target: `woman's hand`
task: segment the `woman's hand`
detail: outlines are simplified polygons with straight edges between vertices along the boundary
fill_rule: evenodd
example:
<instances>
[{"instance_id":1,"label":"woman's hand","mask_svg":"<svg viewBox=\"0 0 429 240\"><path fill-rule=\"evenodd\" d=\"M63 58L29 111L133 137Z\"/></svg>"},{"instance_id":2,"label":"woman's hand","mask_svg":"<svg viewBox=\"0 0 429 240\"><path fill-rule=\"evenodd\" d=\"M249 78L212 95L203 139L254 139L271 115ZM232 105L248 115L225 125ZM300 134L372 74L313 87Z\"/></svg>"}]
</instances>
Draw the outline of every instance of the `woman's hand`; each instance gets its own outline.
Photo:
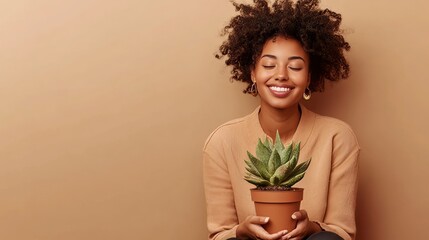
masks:
<instances>
[{"instance_id":1,"label":"woman's hand","mask_svg":"<svg viewBox=\"0 0 429 240\"><path fill-rule=\"evenodd\" d=\"M307 213L305 210L301 210L297 212L295 212L292 216L292 218L297 220L297 227L293 230L281 238L283 240L300 240L305 238L314 233L322 231L319 225L309 220L308 217Z\"/></svg>"},{"instance_id":2,"label":"woman's hand","mask_svg":"<svg viewBox=\"0 0 429 240\"><path fill-rule=\"evenodd\" d=\"M277 240L284 236L287 232L286 230L278 232L273 234L269 234L261 225L268 223L269 219L268 217L250 216L248 216L245 220L245 221L239 224L237 228L236 233L237 238L242 239L254 239L273 240Z\"/></svg>"}]
</instances>

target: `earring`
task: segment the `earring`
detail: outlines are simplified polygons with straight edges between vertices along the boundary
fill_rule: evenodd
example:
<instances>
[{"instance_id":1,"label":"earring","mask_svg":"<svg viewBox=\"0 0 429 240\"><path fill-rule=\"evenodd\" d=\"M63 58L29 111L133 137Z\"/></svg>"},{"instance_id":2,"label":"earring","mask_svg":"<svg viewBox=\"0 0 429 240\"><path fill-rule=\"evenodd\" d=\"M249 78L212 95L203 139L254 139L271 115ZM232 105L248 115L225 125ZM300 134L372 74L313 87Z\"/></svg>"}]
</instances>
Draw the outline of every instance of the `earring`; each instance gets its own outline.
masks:
<instances>
[{"instance_id":1,"label":"earring","mask_svg":"<svg viewBox=\"0 0 429 240\"><path fill-rule=\"evenodd\" d=\"M257 88L256 83L254 80L253 83L250 88L249 93L254 96L257 96L258 94L258 92Z\"/></svg>"},{"instance_id":2,"label":"earring","mask_svg":"<svg viewBox=\"0 0 429 240\"><path fill-rule=\"evenodd\" d=\"M311 90L307 87L304 92L303 95L303 97L305 100L309 100L311 97Z\"/></svg>"}]
</instances>

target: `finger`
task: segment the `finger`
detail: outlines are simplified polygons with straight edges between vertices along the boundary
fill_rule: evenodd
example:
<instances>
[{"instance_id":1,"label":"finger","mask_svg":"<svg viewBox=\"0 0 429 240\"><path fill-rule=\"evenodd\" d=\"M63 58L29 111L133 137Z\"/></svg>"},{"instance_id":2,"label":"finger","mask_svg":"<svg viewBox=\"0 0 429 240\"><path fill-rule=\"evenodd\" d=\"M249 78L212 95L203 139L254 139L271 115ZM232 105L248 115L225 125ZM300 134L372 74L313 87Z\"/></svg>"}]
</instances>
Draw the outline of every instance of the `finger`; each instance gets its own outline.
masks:
<instances>
[{"instance_id":1,"label":"finger","mask_svg":"<svg viewBox=\"0 0 429 240\"><path fill-rule=\"evenodd\" d=\"M295 229L296 230L293 230L287 234L286 234L284 239L285 239L289 240L294 238L297 237L298 233L299 232Z\"/></svg>"},{"instance_id":2,"label":"finger","mask_svg":"<svg viewBox=\"0 0 429 240\"><path fill-rule=\"evenodd\" d=\"M283 240L291 240L304 239L304 237L300 234L295 233L297 232L290 232L290 233L285 235L280 239Z\"/></svg>"},{"instance_id":3,"label":"finger","mask_svg":"<svg viewBox=\"0 0 429 240\"><path fill-rule=\"evenodd\" d=\"M263 230L262 230L256 234L257 237L261 239L270 240L276 240L280 239L287 234L287 230L280 231L276 233L272 234L270 234L267 232Z\"/></svg>"},{"instance_id":4,"label":"finger","mask_svg":"<svg viewBox=\"0 0 429 240\"><path fill-rule=\"evenodd\" d=\"M293 237L295 238L286 239L289 240L301 240L304 238L298 237Z\"/></svg>"},{"instance_id":5,"label":"finger","mask_svg":"<svg viewBox=\"0 0 429 240\"><path fill-rule=\"evenodd\" d=\"M297 220L302 220L308 218L307 212L305 210L301 210L299 211L298 211L292 214L292 219Z\"/></svg>"},{"instance_id":6,"label":"finger","mask_svg":"<svg viewBox=\"0 0 429 240\"><path fill-rule=\"evenodd\" d=\"M279 239L282 240L294 240L299 239L301 238L292 237L290 238L286 236L288 235L285 235Z\"/></svg>"},{"instance_id":7,"label":"finger","mask_svg":"<svg viewBox=\"0 0 429 240\"><path fill-rule=\"evenodd\" d=\"M287 236L288 235L285 235L281 237L280 240L289 240Z\"/></svg>"},{"instance_id":8,"label":"finger","mask_svg":"<svg viewBox=\"0 0 429 240\"><path fill-rule=\"evenodd\" d=\"M297 227L291 231L286 235L286 239L291 240L289 239L299 238L297 239L303 238L304 235L305 237L305 226L302 224L300 224L298 223Z\"/></svg>"},{"instance_id":9,"label":"finger","mask_svg":"<svg viewBox=\"0 0 429 240\"><path fill-rule=\"evenodd\" d=\"M262 217L258 216L254 216L248 221L253 224L262 225L268 223L269 219L269 217Z\"/></svg>"}]
</instances>

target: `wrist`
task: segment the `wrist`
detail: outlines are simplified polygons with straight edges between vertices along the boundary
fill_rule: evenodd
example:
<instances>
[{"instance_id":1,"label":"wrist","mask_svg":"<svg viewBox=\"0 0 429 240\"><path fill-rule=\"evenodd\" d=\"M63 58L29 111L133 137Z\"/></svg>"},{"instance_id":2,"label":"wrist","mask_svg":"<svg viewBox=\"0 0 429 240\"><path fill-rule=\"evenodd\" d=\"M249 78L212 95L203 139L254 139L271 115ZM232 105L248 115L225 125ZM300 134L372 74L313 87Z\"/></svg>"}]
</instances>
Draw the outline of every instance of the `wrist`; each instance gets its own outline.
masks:
<instances>
[{"instance_id":1,"label":"wrist","mask_svg":"<svg viewBox=\"0 0 429 240\"><path fill-rule=\"evenodd\" d=\"M323 230L318 222L314 221L311 221L312 225L312 234L315 233L317 233L323 231Z\"/></svg>"},{"instance_id":2,"label":"wrist","mask_svg":"<svg viewBox=\"0 0 429 240\"><path fill-rule=\"evenodd\" d=\"M241 240L242 238L243 240L246 239L246 235L245 235L242 230L242 226L243 225L239 224L236 229L236 238Z\"/></svg>"}]
</instances>

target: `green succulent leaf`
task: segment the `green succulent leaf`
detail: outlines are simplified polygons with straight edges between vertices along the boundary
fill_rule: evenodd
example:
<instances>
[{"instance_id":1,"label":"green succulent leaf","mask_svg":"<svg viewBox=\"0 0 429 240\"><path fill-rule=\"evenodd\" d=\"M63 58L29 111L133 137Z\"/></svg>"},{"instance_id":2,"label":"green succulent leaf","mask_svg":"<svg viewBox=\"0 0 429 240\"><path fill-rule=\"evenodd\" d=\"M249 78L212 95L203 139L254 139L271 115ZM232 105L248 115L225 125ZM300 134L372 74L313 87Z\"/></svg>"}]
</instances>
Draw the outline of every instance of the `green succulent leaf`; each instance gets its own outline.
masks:
<instances>
[{"instance_id":1,"label":"green succulent leaf","mask_svg":"<svg viewBox=\"0 0 429 240\"><path fill-rule=\"evenodd\" d=\"M284 164L290 160L290 158L292 151L293 144L291 143L289 144L288 144L284 150L280 153L281 159L282 164Z\"/></svg>"},{"instance_id":2,"label":"green succulent leaf","mask_svg":"<svg viewBox=\"0 0 429 240\"><path fill-rule=\"evenodd\" d=\"M300 142L297 143L299 144L297 144L293 147L292 154L292 158L294 155L297 160L299 159L300 147Z\"/></svg>"},{"instance_id":3,"label":"green succulent leaf","mask_svg":"<svg viewBox=\"0 0 429 240\"><path fill-rule=\"evenodd\" d=\"M260 173L259 172L250 160L244 160L244 162L245 162L247 166L246 167L247 172L250 173L251 173L257 176L260 176Z\"/></svg>"},{"instance_id":4,"label":"green succulent leaf","mask_svg":"<svg viewBox=\"0 0 429 240\"><path fill-rule=\"evenodd\" d=\"M273 149L273 144L271 140L272 139L270 139L266 136L264 143L265 146L269 149Z\"/></svg>"},{"instance_id":5,"label":"green succulent leaf","mask_svg":"<svg viewBox=\"0 0 429 240\"><path fill-rule=\"evenodd\" d=\"M248 172L260 177L260 174L254 165L249 161L244 160L246 161L245 162L247 165L246 169L247 171Z\"/></svg>"},{"instance_id":6,"label":"green succulent leaf","mask_svg":"<svg viewBox=\"0 0 429 240\"><path fill-rule=\"evenodd\" d=\"M286 179L286 178L293 170L290 165L290 162L289 162L287 163L286 163L277 168L273 175L270 179L270 182L274 184L274 185L278 185L278 184Z\"/></svg>"},{"instance_id":7,"label":"green succulent leaf","mask_svg":"<svg viewBox=\"0 0 429 240\"><path fill-rule=\"evenodd\" d=\"M288 179L280 184L282 186L291 187L296 183L298 182L304 177L305 173L305 172L302 173L297 175L289 179Z\"/></svg>"},{"instance_id":8,"label":"green succulent leaf","mask_svg":"<svg viewBox=\"0 0 429 240\"><path fill-rule=\"evenodd\" d=\"M270 181L271 185L275 185L274 186L279 184L281 182L279 178L275 176L272 176L270 179Z\"/></svg>"},{"instance_id":9,"label":"green succulent leaf","mask_svg":"<svg viewBox=\"0 0 429 240\"><path fill-rule=\"evenodd\" d=\"M269 182L264 179L257 177L253 175L247 175L249 176L245 176L244 179L248 182L257 186L266 186L270 185L270 182Z\"/></svg>"},{"instance_id":10,"label":"green succulent leaf","mask_svg":"<svg viewBox=\"0 0 429 240\"><path fill-rule=\"evenodd\" d=\"M255 168L253 164L250 160L244 160L244 161L249 168Z\"/></svg>"},{"instance_id":11,"label":"green succulent leaf","mask_svg":"<svg viewBox=\"0 0 429 240\"><path fill-rule=\"evenodd\" d=\"M303 178L311 162L311 157L308 161L298 164L301 147L300 143L296 144L292 142L286 146L282 143L280 135L278 131L276 131L276 136L274 141L266 135L264 142L262 139L258 139L255 154L256 152L256 157L248 151L247 154L249 159L245 160L247 174L244 178L246 181L257 186L263 187L268 186L280 186L291 187Z\"/></svg>"},{"instance_id":12,"label":"green succulent leaf","mask_svg":"<svg viewBox=\"0 0 429 240\"><path fill-rule=\"evenodd\" d=\"M258 143L256 149L256 155L260 161L261 160L266 165L268 165L268 162L271 154L271 150L265 145L262 143L261 139L258 139Z\"/></svg>"},{"instance_id":13,"label":"green succulent leaf","mask_svg":"<svg viewBox=\"0 0 429 240\"><path fill-rule=\"evenodd\" d=\"M282 152L285 148L280 137L279 131L277 129L276 133L276 137L274 145L275 149L277 149L278 152Z\"/></svg>"},{"instance_id":14,"label":"green succulent leaf","mask_svg":"<svg viewBox=\"0 0 429 240\"><path fill-rule=\"evenodd\" d=\"M305 172L308 168L311 162L311 157L310 159L302 163L301 163L297 166L295 168L291 174L291 176L295 176Z\"/></svg>"},{"instance_id":15,"label":"green succulent leaf","mask_svg":"<svg viewBox=\"0 0 429 240\"><path fill-rule=\"evenodd\" d=\"M267 180L271 178L270 177L271 175L269 174L267 169L264 163L255 157L249 152L247 150L247 154L251 162L258 172L259 172L260 176Z\"/></svg>"},{"instance_id":16,"label":"green succulent leaf","mask_svg":"<svg viewBox=\"0 0 429 240\"><path fill-rule=\"evenodd\" d=\"M294 170L297 164L298 160L296 157L297 156L292 156L290 160L288 162L290 165L292 169L293 170Z\"/></svg>"},{"instance_id":17,"label":"green succulent leaf","mask_svg":"<svg viewBox=\"0 0 429 240\"><path fill-rule=\"evenodd\" d=\"M251 177L256 179L260 179L261 181L264 180L266 180L261 177L253 174L249 172L248 172L245 177Z\"/></svg>"},{"instance_id":18,"label":"green succulent leaf","mask_svg":"<svg viewBox=\"0 0 429 240\"><path fill-rule=\"evenodd\" d=\"M269 159L268 164L268 171L270 175L271 176L281 164L281 161L280 156L277 150L278 149L274 149Z\"/></svg>"}]
</instances>

